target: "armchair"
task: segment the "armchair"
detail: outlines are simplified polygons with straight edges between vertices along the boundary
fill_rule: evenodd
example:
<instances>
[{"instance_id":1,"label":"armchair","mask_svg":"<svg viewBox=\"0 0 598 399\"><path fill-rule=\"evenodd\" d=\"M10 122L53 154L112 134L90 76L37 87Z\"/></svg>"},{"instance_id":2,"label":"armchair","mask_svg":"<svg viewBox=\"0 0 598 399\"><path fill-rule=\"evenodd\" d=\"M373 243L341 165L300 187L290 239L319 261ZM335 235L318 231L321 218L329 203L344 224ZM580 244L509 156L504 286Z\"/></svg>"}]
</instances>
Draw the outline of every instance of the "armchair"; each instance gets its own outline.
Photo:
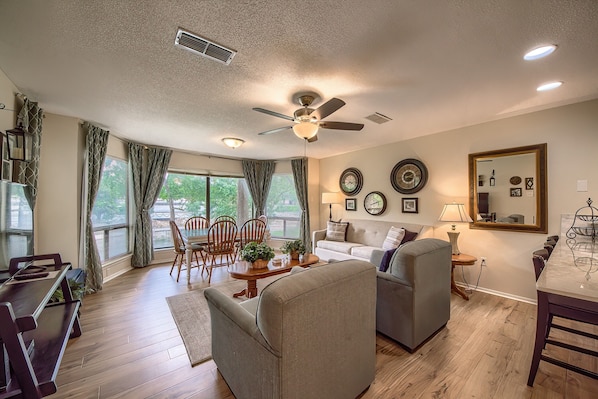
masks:
<instances>
[{"instance_id":1,"label":"armchair","mask_svg":"<svg viewBox=\"0 0 598 399\"><path fill-rule=\"evenodd\" d=\"M204 293L210 309L212 329L212 356L221 374L237 398L355 398L373 382L375 373L376 340L375 323L376 288L376 268L366 261L349 260L312 268L280 278L266 287L259 297L239 303L214 288L207 288Z\"/></svg>"}]
</instances>

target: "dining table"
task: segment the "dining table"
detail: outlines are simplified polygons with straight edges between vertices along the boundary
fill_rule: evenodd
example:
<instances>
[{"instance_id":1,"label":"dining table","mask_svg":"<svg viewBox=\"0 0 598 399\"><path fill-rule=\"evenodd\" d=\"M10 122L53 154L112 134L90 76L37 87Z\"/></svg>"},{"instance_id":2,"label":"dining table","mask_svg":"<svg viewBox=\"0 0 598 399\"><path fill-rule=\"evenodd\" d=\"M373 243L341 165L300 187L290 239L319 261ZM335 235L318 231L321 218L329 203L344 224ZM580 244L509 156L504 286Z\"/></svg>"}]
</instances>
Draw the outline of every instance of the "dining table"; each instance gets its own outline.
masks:
<instances>
[{"instance_id":1,"label":"dining table","mask_svg":"<svg viewBox=\"0 0 598 399\"><path fill-rule=\"evenodd\" d=\"M538 368L539 361L543 360L561 367L575 371L594 378L598 378L598 374L594 372L588 372L575 365L570 364L562 360L552 358L542 352L548 340L546 329L551 322L549 311L549 303L554 303L567 307L578 309L590 315L590 319L598 321L598 241L584 238L570 239L563 234L551 254L536 283L538 294L537 320L535 345L528 385L532 386L534 378ZM594 352L587 353L582 350L581 352L595 356L598 354ZM568 348L579 352L579 349Z\"/></svg>"}]
</instances>

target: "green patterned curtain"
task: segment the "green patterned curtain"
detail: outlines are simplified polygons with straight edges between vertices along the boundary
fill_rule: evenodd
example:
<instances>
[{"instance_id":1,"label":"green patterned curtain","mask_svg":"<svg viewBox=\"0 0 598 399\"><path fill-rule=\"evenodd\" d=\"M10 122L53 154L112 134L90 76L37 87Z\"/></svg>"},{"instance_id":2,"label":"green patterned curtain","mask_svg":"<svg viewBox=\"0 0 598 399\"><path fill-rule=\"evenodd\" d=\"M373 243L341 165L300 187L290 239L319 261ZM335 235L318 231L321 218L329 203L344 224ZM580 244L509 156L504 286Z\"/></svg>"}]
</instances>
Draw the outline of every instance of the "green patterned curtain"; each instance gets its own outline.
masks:
<instances>
[{"instance_id":1,"label":"green patterned curtain","mask_svg":"<svg viewBox=\"0 0 598 399\"><path fill-rule=\"evenodd\" d=\"M265 213L266 203L270 188L275 166L274 161L263 161L243 160L242 165L245 179L252 198L253 203L255 207L255 218Z\"/></svg>"},{"instance_id":2,"label":"green patterned curtain","mask_svg":"<svg viewBox=\"0 0 598 399\"><path fill-rule=\"evenodd\" d=\"M136 210L133 245L132 267L144 267L150 264L153 259L153 242L151 217L149 211L156 201L164 181L172 153L170 149L150 148L134 143L129 143L129 156L132 173L134 201Z\"/></svg>"},{"instance_id":3,"label":"green patterned curtain","mask_svg":"<svg viewBox=\"0 0 598 399\"><path fill-rule=\"evenodd\" d=\"M109 132L86 122L83 127L87 129L86 142L86 178L86 190L83 194L84 208L82 208L85 213L82 217L82 232L83 236L82 241L82 268L86 270L86 293L92 293L102 289L103 281L102 265L95 239L91 217L94 203L100 184L109 136Z\"/></svg>"},{"instance_id":4,"label":"green patterned curtain","mask_svg":"<svg viewBox=\"0 0 598 399\"><path fill-rule=\"evenodd\" d=\"M39 170L41 139L43 115L43 111L36 102L32 102L25 98L24 103L17 117L17 124L22 126L23 130L29 132L32 138L32 152L31 156L32 160L29 162L13 161L13 168L15 168L16 182L26 185L25 190L25 195L32 209L35 208Z\"/></svg>"},{"instance_id":5,"label":"green patterned curtain","mask_svg":"<svg viewBox=\"0 0 598 399\"><path fill-rule=\"evenodd\" d=\"M308 181L307 158L303 158L299 159L294 159L291 161L294 180L296 193L301 210L302 210L300 222L300 238L309 252L311 252L310 219L309 217L308 194Z\"/></svg>"}]
</instances>

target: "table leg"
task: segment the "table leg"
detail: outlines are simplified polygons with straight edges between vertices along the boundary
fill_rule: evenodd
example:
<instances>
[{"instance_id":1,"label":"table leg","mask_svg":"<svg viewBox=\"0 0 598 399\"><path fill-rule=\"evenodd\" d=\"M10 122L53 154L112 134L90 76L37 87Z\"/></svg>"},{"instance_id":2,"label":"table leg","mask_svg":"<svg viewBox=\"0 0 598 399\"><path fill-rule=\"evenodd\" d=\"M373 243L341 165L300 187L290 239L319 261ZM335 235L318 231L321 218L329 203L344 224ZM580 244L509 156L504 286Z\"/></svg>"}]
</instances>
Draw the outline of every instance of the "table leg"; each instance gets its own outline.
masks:
<instances>
[{"instance_id":1,"label":"table leg","mask_svg":"<svg viewBox=\"0 0 598 399\"><path fill-rule=\"evenodd\" d=\"M247 296L248 298L252 298L257 296L258 292L257 287L257 281L255 280L247 280L247 288L246 288L241 291L232 295L234 296L232 297L236 298L240 296Z\"/></svg>"},{"instance_id":2,"label":"table leg","mask_svg":"<svg viewBox=\"0 0 598 399\"><path fill-rule=\"evenodd\" d=\"M461 297L466 300L469 300L469 296L459 287L456 284L454 278L454 270L455 266L453 264L451 271L451 290Z\"/></svg>"}]
</instances>

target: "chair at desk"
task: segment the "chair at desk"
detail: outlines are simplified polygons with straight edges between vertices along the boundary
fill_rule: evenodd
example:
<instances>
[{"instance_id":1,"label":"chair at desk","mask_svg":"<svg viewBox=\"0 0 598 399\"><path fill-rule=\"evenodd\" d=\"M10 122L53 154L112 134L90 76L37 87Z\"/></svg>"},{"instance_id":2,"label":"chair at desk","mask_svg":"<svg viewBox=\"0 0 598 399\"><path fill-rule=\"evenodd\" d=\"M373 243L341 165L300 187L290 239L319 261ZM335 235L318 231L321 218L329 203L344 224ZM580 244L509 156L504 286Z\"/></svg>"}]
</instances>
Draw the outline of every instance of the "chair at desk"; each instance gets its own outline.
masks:
<instances>
[{"instance_id":1,"label":"chair at desk","mask_svg":"<svg viewBox=\"0 0 598 399\"><path fill-rule=\"evenodd\" d=\"M528 381L528 386L532 386L538 370L540 359L545 361L592 378L598 379L598 373L588 370L542 354L543 349L549 344L593 356L598 357L598 352L564 342L549 337L551 328L558 329L569 333L584 336L598 341L598 335L552 322L555 316L561 318L593 325L598 325L598 308L595 312L580 308L568 297L549 293L537 290L538 301L537 320L535 343ZM532 258L537 281L544 268L549 255L545 248L534 252ZM576 300L582 302L586 301Z\"/></svg>"},{"instance_id":2,"label":"chair at desk","mask_svg":"<svg viewBox=\"0 0 598 399\"><path fill-rule=\"evenodd\" d=\"M208 228L207 243L204 247L204 250L201 252L202 258L208 270L208 283L211 282L212 271L214 266L216 265L216 258L219 257L221 262L223 257L226 256L227 264L234 263L236 254L235 249L235 244L237 233L237 226L233 221L222 221L216 222Z\"/></svg>"},{"instance_id":3,"label":"chair at desk","mask_svg":"<svg viewBox=\"0 0 598 399\"><path fill-rule=\"evenodd\" d=\"M262 243L266 229L266 224L262 220L256 219L251 219L245 222L239 231L235 257L236 260L240 252L247 244L251 242Z\"/></svg>"},{"instance_id":4,"label":"chair at desk","mask_svg":"<svg viewBox=\"0 0 598 399\"><path fill-rule=\"evenodd\" d=\"M174 246L175 258L171 267L170 272L171 276L175 266L178 265L177 279L176 280L178 283L182 267L183 262L187 263L186 262L186 249L184 241L180 230L174 221L169 221ZM196 244L192 244L193 255L196 261L196 266L190 265L185 266L190 268L194 267L200 267L199 259L196 252L202 253L202 246Z\"/></svg>"}]
</instances>

